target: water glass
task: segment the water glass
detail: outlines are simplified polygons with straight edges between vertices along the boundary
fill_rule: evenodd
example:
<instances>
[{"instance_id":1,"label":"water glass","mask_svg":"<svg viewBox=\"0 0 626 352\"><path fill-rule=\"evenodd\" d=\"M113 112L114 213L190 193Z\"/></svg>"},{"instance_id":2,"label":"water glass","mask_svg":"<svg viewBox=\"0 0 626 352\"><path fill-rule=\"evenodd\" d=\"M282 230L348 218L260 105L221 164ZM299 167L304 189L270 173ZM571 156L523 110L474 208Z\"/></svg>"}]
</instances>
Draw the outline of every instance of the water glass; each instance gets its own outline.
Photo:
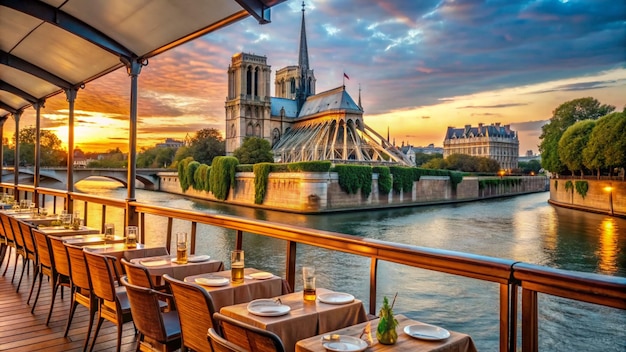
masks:
<instances>
[{"instance_id":1,"label":"water glass","mask_svg":"<svg viewBox=\"0 0 626 352\"><path fill-rule=\"evenodd\" d=\"M177 255L176 259L177 263L182 264L186 264L188 261L188 257L187 252L188 246L187 233L185 232L179 232L176 234L177 244Z\"/></svg>"},{"instance_id":2,"label":"water glass","mask_svg":"<svg viewBox=\"0 0 626 352\"><path fill-rule=\"evenodd\" d=\"M303 266L303 284L304 288L303 293L303 299L306 301L315 301L316 299L315 272L315 268L310 266Z\"/></svg>"},{"instance_id":3,"label":"water glass","mask_svg":"<svg viewBox=\"0 0 626 352\"><path fill-rule=\"evenodd\" d=\"M233 250L231 253L231 282L236 283L244 283L244 250Z\"/></svg>"},{"instance_id":4,"label":"water glass","mask_svg":"<svg viewBox=\"0 0 626 352\"><path fill-rule=\"evenodd\" d=\"M137 244L138 231L138 227L136 226L127 226L126 229L126 238L125 236L126 242L126 246L129 248L136 248Z\"/></svg>"},{"instance_id":5,"label":"water glass","mask_svg":"<svg viewBox=\"0 0 626 352\"><path fill-rule=\"evenodd\" d=\"M69 229L71 227L72 221L72 215L70 214L65 213L61 214L60 218L62 225L65 229Z\"/></svg>"}]
</instances>

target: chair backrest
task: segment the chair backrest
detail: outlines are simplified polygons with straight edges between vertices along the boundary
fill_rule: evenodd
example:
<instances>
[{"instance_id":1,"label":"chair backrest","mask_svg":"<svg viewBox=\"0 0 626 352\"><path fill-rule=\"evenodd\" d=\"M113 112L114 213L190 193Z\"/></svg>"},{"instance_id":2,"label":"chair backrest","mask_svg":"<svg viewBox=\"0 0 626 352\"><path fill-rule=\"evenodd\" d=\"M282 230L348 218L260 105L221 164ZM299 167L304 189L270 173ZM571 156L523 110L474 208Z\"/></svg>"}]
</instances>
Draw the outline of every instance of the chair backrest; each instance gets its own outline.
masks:
<instances>
[{"instance_id":1,"label":"chair backrest","mask_svg":"<svg viewBox=\"0 0 626 352\"><path fill-rule=\"evenodd\" d=\"M149 271L144 267L140 265L134 264L124 258L120 260L122 264L127 277L130 284L145 287L154 289L155 287L150 275Z\"/></svg>"},{"instance_id":2,"label":"chair backrest","mask_svg":"<svg viewBox=\"0 0 626 352\"><path fill-rule=\"evenodd\" d=\"M164 322L159 302L159 293L151 288L134 285L129 282L128 277L125 276L120 279L121 284L125 286L131 309L131 312L135 326L143 335L151 338L163 343L167 340L167 334L165 330Z\"/></svg>"},{"instance_id":3,"label":"chair backrest","mask_svg":"<svg viewBox=\"0 0 626 352\"><path fill-rule=\"evenodd\" d=\"M207 335L207 337L211 345L213 352L244 352L248 350L246 350L220 336L213 328L209 328Z\"/></svg>"},{"instance_id":4,"label":"chair backrest","mask_svg":"<svg viewBox=\"0 0 626 352\"><path fill-rule=\"evenodd\" d=\"M70 269L68 256L62 239L49 236L49 242L53 253L55 269L57 273L65 276L70 277Z\"/></svg>"},{"instance_id":5,"label":"chair backrest","mask_svg":"<svg viewBox=\"0 0 626 352\"><path fill-rule=\"evenodd\" d=\"M38 259L39 264L45 267L53 270L55 267L54 259L50 243L49 237L45 234L34 228L32 232L33 233L37 249Z\"/></svg>"},{"instance_id":6,"label":"chair backrest","mask_svg":"<svg viewBox=\"0 0 626 352\"><path fill-rule=\"evenodd\" d=\"M181 281L164 274L163 277L170 286L179 315L180 321L182 340L184 346L197 351L210 351L211 349L207 336L208 329L212 327L219 331L219 327L215 326L212 318L215 311L214 304L208 293L198 285Z\"/></svg>"},{"instance_id":7,"label":"chair backrest","mask_svg":"<svg viewBox=\"0 0 626 352\"><path fill-rule=\"evenodd\" d=\"M23 236L22 236L20 227L17 219L13 217L8 217L9 219L12 232L16 246L17 247L21 249L24 247Z\"/></svg>"},{"instance_id":8,"label":"chair backrest","mask_svg":"<svg viewBox=\"0 0 626 352\"><path fill-rule=\"evenodd\" d=\"M25 249L28 253L36 253L36 246L34 242L33 234L32 232L33 226L23 221L18 221L21 231Z\"/></svg>"},{"instance_id":9,"label":"chair backrest","mask_svg":"<svg viewBox=\"0 0 626 352\"><path fill-rule=\"evenodd\" d=\"M84 251L84 255L87 265L91 288L93 289L93 293L98 297L107 301L113 302L116 298L115 277L112 267L115 263L116 258L112 256L108 256L88 251Z\"/></svg>"},{"instance_id":10,"label":"chair backrest","mask_svg":"<svg viewBox=\"0 0 626 352\"><path fill-rule=\"evenodd\" d=\"M70 277L73 285L81 289L86 290L90 290L89 276L87 266L82 247L72 245L64 243L67 253L69 261L70 267Z\"/></svg>"},{"instance_id":11,"label":"chair backrest","mask_svg":"<svg viewBox=\"0 0 626 352\"><path fill-rule=\"evenodd\" d=\"M5 235L9 243L15 243L15 239L14 235L10 221L10 217L6 214L0 212L0 218L2 222Z\"/></svg>"},{"instance_id":12,"label":"chair backrest","mask_svg":"<svg viewBox=\"0 0 626 352\"><path fill-rule=\"evenodd\" d=\"M284 344L279 336L270 331L265 330L240 321L234 319L219 313L214 313L214 319L221 329L221 335L227 340L249 351L264 352L285 352Z\"/></svg>"}]
</instances>

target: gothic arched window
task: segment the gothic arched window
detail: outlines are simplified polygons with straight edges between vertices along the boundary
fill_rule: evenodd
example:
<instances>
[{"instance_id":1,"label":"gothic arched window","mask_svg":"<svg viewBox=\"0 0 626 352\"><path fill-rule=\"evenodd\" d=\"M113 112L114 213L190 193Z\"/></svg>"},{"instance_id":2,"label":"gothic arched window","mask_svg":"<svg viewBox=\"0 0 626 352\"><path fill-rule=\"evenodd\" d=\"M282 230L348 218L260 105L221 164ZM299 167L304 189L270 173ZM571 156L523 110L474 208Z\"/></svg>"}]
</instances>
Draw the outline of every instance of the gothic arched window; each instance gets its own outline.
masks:
<instances>
[{"instance_id":1,"label":"gothic arched window","mask_svg":"<svg viewBox=\"0 0 626 352\"><path fill-rule=\"evenodd\" d=\"M290 83L290 93L293 94L296 92L296 85L295 78L291 78Z\"/></svg>"},{"instance_id":2,"label":"gothic arched window","mask_svg":"<svg viewBox=\"0 0 626 352\"><path fill-rule=\"evenodd\" d=\"M259 74L259 69L257 66L254 71L254 77L253 94L254 96L258 96L259 94L258 90Z\"/></svg>"},{"instance_id":3,"label":"gothic arched window","mask_svg":"<svg viewBox=\"0 0 626 352\"><path fill-rule=\"evenodd\" d=\"M246 131L246 136L253 136L254 131L253 126L250 122L247 126Z\"/></svg>"},{"instance_id":4,"label":"gothic arched window","mask_svg":"<svg viewBox=\"0 0 626 352\"><path fill-rule=\"evenodd\" d=\"M248 95L252 95L252 68L250 67L248 67L246 73L246 94Z\"/></svg>"}]
</instances>

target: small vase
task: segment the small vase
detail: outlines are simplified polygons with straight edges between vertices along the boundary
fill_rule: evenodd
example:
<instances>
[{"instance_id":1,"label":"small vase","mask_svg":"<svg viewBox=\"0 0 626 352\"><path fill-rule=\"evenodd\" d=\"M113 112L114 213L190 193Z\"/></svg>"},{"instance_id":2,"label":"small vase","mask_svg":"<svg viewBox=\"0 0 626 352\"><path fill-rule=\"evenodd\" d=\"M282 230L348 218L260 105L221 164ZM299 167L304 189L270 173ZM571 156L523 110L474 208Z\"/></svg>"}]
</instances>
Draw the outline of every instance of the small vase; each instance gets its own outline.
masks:
<instances>
[{"instance_id":1,"label":"small vase","mask_svg":"<svg viewBox=\"0 0 626 352\"><path fill-rule=\"evenodd\" d=\"M380 311L380 318L377 329L376 334L377 340L382 344L391 345L396 343L398 337L396 329L398 322L394 317L392 307L389 306L388 302L387 297L384 297L383 306Z\"/></svg>"}]
</instances>

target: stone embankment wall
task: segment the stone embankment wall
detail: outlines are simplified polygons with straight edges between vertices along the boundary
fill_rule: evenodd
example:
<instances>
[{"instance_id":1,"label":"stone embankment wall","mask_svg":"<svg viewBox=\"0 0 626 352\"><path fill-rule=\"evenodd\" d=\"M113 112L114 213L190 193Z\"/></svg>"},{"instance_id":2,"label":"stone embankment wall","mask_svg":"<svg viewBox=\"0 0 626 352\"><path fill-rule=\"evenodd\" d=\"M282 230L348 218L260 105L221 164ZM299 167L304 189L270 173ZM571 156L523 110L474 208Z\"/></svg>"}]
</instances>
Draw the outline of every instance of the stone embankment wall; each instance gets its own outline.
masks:
<instances>
[{"instance_id":1,"label":"stone embankment wall","mask_svg":"<svg viewBox=\"0 0 626 352\"><path fill-rule=\"evenodd\" d=\"M513 186L498 185L480 189L478 177L466 177L454 190L448 177L434 176L422 176L419 181L414 182L412 191L397 193L393 191L387 194L380 193L378 187L378 174L373 174L372 191L368 197L359 193L349 194L340 189L337 173L331 172L321 173L309 172L287 173L273 173L269 175L266 195L262 205L254 204L255 195L254 176L252 172L237 173L235 190L231 189L226 201L217 200L212 193L190 189L185 192L181 190L177 174L172 172L157 174L160 178L160 191L185 195L196 198L239 205L302 213L314 213L407 206L450 203L545 191L547 179L539 176L523 177L519 185Z\"/></svg>"},{"instance_id":2,"label":"stone embankment wall","mask_svg":"<svg viewBox=\"0 0 626 352\"><path fill-rule=\"evenodd\" d=\"M612 212L614 216L626 217L626 181L612 180L605 180L583 179L572 178L570 179L550 179L550 204L593 212L608 214ZM576 182L587 182L587 193L583 196L577 191L575 186ZM566 185L569 180L572 186L568 188Z\"/></svg>"}]
</instances>

